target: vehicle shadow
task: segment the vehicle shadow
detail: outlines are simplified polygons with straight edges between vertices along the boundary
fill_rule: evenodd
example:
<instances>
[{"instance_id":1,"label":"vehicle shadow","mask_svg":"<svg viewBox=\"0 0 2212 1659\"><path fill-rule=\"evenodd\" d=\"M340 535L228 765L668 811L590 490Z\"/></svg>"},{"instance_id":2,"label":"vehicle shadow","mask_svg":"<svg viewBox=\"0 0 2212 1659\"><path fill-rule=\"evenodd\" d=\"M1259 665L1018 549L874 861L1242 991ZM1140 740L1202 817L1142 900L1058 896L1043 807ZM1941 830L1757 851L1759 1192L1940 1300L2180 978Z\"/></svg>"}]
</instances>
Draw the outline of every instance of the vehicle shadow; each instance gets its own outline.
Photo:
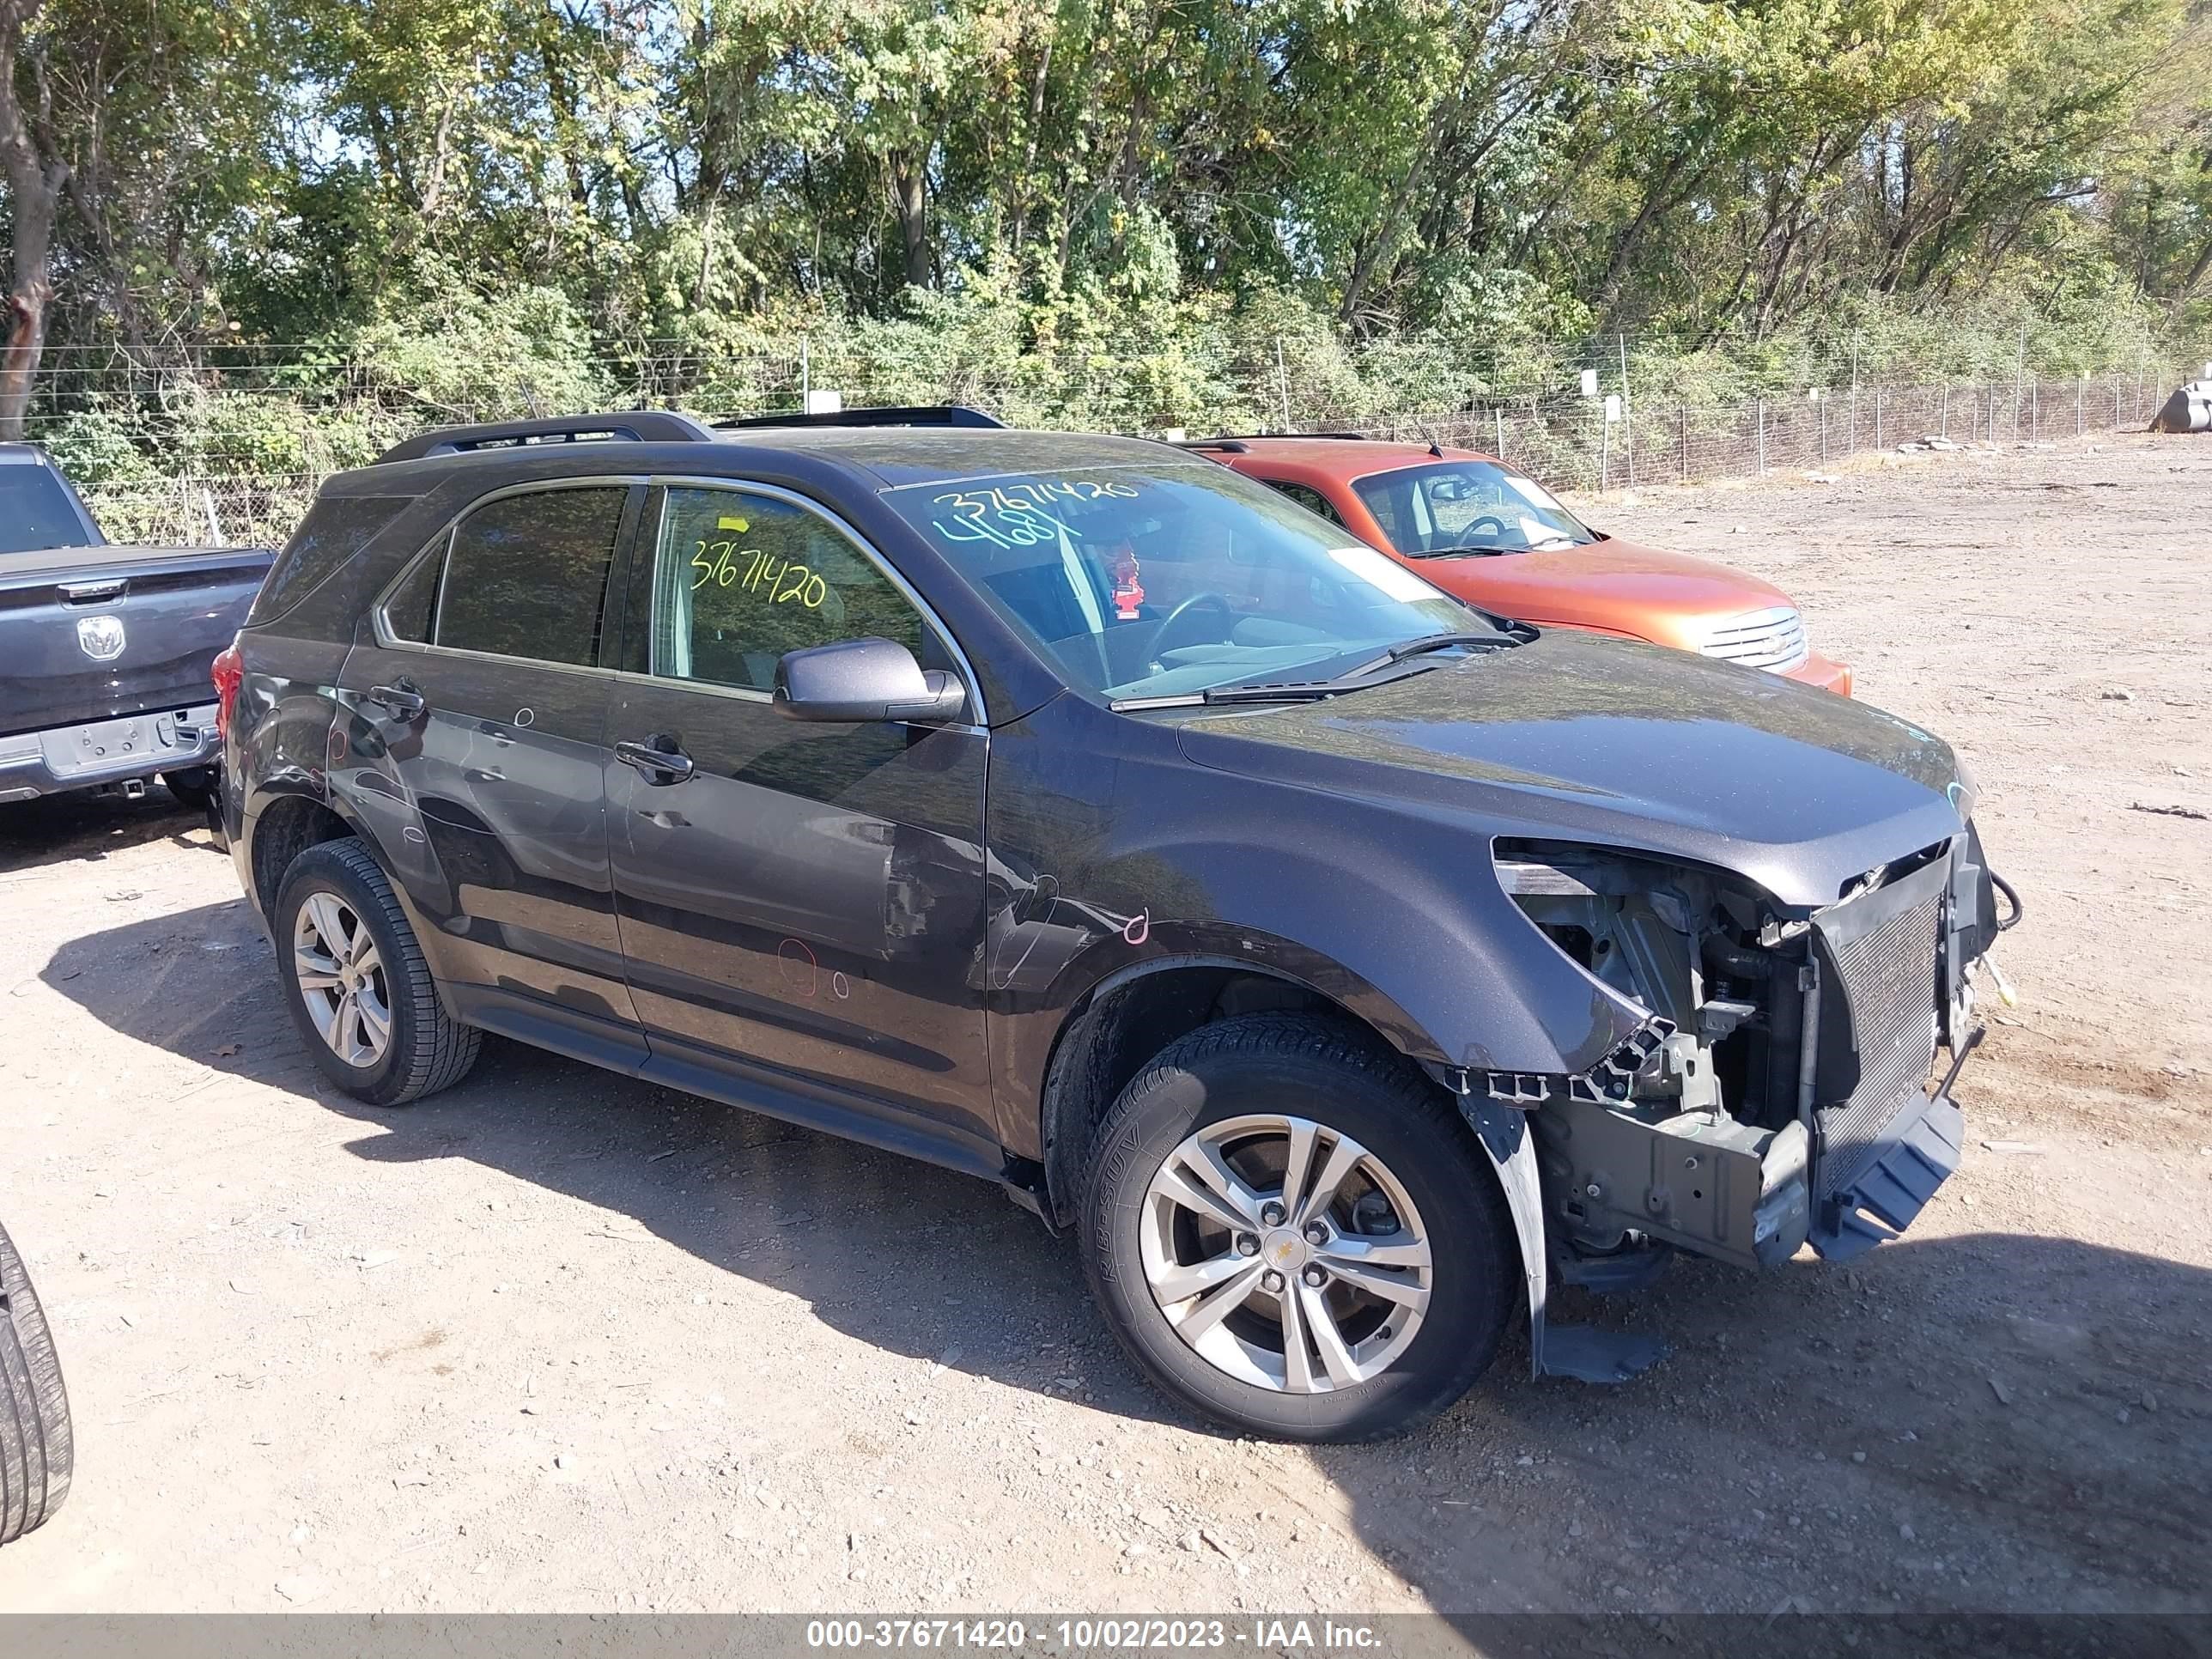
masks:
<instances>
[{"instance_id":1,"label":"vehicle shadow","mask_svg":"<svg viewBox=\"0 0 2212 1659\"><path fill-rule=\"evenodd\" d=\"M96 860L127 848L164 839L181 847L205 849L214 847L204 813L179 802L158 783L151 783L140 799L77 792L0 805L0 874L72 860Z\"/></svg>"},{"instance_id":2,"label":"vehicle shadow","mask_svg":"<svg viewBox=\"0 0 2212 1659\"><path fill-rule=\"evenodd\" d=\"M1927 1232L1839 1267L1802 1260L1762 1276L1685 1261L1642 1297L1605 1301L1563 1292L1556 1314L1663 1335L1674 1351L1652 1373L1613 1389L1529 1377L1519 1334L1462 1403L1407 1439L1310 1454L1345 1500L1321 1525L1344 1524L1484 1650L1533 1652L1573 1632L1485 1622L1492 1614L1532 1611L1634 1614L1880 1610L2207 1610L2212 1519L2195 1496L2212 1488L2212 1273L2061 1237ZM803 1299L821 1320L861 1341L1039 1393L1080 1397L1103 1412L1208 1431L1138 1379L1089 1303L1073 1249L982 1182L498 1041L462 1085L411 1108L374 1109L332 1089L307 1060L279 1000L266 943L241 900L92 933L57 950L40 978L113 1029L219 1070L311 1096L363 1127L349 1152L383 1164L465 1158L604 1211L611 1235L659 1237L724 1271Z\"/></svg>"},{"instance_id":3,"label":"vehicle shadow","mask_svg":"<svg viewBox=\"0 0 2212 1659\"><path fill-rule=\"evenodd\" d=\"M348 1145L358 1158L393 1164L464 1158L586 1202L729 1272L803 1299L824 1320L862 1341L1040 1392L1082 1398L1114 1414L1160 1419L1173 1412L1129 1370L1085 1293L1074 1252L988 1182L491 1037L472 1073L455 1088L410 1107L375 1109L335 1089L313 1066L281 1001L266 941L242 900L115 927L69 941L54 952L40 977L112 1028L216 1069L311 1096L369 1131ZM208 983L209 951L232 970Z\"/></svg>"},{"instance_id":4,"label":"vehicle shadow","mask_svg":"<svg viewBox=\"0 0 2212 1659\"><path fill-rule=\"evenodd\" d=\"M1673 1352L1650 1373L1616 1388L1528 1379L1526 1343L1511 1343L1482 1386L1391 1457L1362 1448L1322 1448L1316 1460L1345 1492L1359 1533L1486 1653L1589 1652L1602 1632L1490 1617L1528 1611L1629 1615L1626 1651L1688 1639L1694 1628L1659 1636L1642 1620L1659 1613L1756 1615L1743 1631L1701 1632L1757 1644L1759 1625L1780 1613L2212 1613L2212 1519L2197 1496L2212 1488L2212 1271L2072 1239L1996 1232L1905 1237L1843 1267L1803 1257L1763 1276L1685 1260L1643 1296L1602 1299L1568 1291L1556 1316L1664 1336ZM1994 1645L2027 1651L2029 1631L2012 1630Z\"/></svg>"}]
</instances>

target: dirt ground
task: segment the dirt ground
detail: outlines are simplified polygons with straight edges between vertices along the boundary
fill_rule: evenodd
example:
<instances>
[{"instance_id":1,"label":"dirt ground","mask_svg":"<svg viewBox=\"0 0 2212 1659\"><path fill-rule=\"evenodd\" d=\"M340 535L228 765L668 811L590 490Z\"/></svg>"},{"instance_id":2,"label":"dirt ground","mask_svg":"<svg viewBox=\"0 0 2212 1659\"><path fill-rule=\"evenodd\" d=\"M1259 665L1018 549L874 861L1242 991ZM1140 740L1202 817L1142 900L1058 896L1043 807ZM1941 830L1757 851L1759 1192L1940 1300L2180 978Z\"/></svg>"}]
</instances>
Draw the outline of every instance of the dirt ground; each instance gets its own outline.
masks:
<instances>
[{"instance_id":1,"label":"dirt ground","mask_svg":"<svg viewBox=\"0 0 2212 1659\"><path fill-rule=\"evenodd\" d=\"M1960 1084L1971 1132L1966 1164L1909 1234L1845 1272L1803 1260L1763 1277L1686 1262L1643 1297L1595 1304L1595 1317L1671 1340L1664 1365L1619 1389L1528 1381L1513 1351L1464 1403L1413 1439L1354 1449L1299 1450L1221 1438L1176 1414L1133 1376L1085 1299L1071 1247L980 1183L500 1043L453 1092L410 1109L369 1109L323 1085L282 1015L268 950L204 830L155 801L0 807L0 1208L52 1309L79 1429L76 1489L53 1522L0 1553L0 1609L1483 1610L2212 1609L2212 439L2118 439L2054 452L1883 457L1837 480L1664 490L1589 506L1601 525L1755 569L1799 599L1817 645L1856 664L1861 694L1951 738L1981 779L1985 842L2030 911L1997 953L2020 994Z\"/></svg>"}]
</instances>

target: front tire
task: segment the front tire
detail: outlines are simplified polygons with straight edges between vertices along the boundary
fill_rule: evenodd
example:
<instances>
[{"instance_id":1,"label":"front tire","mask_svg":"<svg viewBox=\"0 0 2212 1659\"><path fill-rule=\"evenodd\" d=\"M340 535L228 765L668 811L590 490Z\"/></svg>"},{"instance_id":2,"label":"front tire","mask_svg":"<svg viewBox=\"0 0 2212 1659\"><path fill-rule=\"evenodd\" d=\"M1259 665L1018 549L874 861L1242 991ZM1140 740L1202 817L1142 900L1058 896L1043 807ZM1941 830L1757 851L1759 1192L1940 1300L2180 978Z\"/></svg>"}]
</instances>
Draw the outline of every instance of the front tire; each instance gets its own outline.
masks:
<instances>
[{"instance_id":1,"label":"front tire","mask_svg":"<svg viewBox=\"0 0 2212 1659\"><path fill-rule=\"evenodd\" d=\"M287 870L270 921L285 1000L303 1040L323 1072L348 1093L380 1106L404 1104L456 1084L474 1066L481 1033L447 1016L419 944L387 879L362 841L349 837L310 846Z\"/></svg>"},{"instance_id":2,"label":"front tire","mask_svg":"<svg viewBox=\"0 0 2212 1659\"><path fill-rule=\"evenodd\" d=\"M1449 1101L1401 1060L1338 1026L1310 1018L1264 1013L1216 1023L1172 1043L1124 1090L1095 1139L1080 1218L1085 1262L1092 1290L1121 1345L1163 1390L1200 1412L1253 1435L1308 1442L1358 1442L1405 1432L1455 1402L1492 1361L1515 1307L1513 1234L1503 1192Z\"/></svg>"},{"instance_id":3,"label":"front tire","mask_svg":"<svg viewBox=\"0 0 2212 1659\"><path fill-rule=\"evenodd\" d=\"M73 1469L73 1433L66 1395L50 1328L20 1256L3 1229L0 1229L0 1546L11 1541L49 1519L66 1497Z\"/></svg>"}]
</instances>

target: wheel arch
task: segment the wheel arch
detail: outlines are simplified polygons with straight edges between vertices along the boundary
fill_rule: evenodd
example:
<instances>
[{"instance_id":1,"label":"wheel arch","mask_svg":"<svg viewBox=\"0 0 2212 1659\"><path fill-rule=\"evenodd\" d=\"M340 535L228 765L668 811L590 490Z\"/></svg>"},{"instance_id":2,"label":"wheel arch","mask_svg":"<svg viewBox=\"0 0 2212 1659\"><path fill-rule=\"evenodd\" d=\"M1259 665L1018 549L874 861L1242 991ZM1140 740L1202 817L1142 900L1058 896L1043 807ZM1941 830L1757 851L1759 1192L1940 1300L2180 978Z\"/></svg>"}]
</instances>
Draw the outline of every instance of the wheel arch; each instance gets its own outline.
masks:
<instances>
[{"instance_id":1,"label":"wheel arch","mask_svg":"<svg viewBox=\"0 0 2212 1659\"><path fill-rule=\"evenodd\" d=\"M319 795L301 792L274 793L246 818L246 842L243 856L252 884L251 898L265 923L269 921L287 869L310 846L355 836L368 841L362 828Z\"/></svg>"},{"instance_id":2,"label":"wheel arch","mask_svg":"<svg viewBox=\"0 0 2212 1659\"><path fill-rule=\"evenodd\" d=\"M1037 1109L1042 1183L1039 1208L1049 1225L1071 1224L1091 1135L1123 1088L1158 1053L1180 1037L1217 1020L1271 1008L1307 1012L1361 1037L1446 1097L1452 1097L1439 1075L1449 1062L1395 1005L1353 976L1330 975L1330 983L1357 988L1351 998L1334 994L1305 975L1233 952L1218 950L1164 956L1130 964L1100 979L1069 1006L1054 1037ZM1532 1141L1520 1116L1489 1103L1455 1097L1455 1114L1498 1186L1514 1224L1513 1248L1530 1335L1532 1370L1543 1375L1549 1261Z\"/></svg>"},{"instance_id":3,"label":"wheel arch","mask_svg":"<svg viewBox=\"0 0 2212 1659\"><path fill-rule=\"evenodd\" d=\"M1419 1055L1402 1039L1413 1030L1393 1004L1380 1020L1368 994L1340 995L1316 981L1322 977L1231 951L1200 950L1151 957L1126 966L1097 981L1067 1006L1053 1036L1036 1107L1044 1214L1055 1225L1070 1222L1092 1131L1130 1080L1156 1055L1180 1037L1219 1020L1261 1012L1303 1012L1351 1032L1432 1081Z\"/></svg>"}]
</instances>

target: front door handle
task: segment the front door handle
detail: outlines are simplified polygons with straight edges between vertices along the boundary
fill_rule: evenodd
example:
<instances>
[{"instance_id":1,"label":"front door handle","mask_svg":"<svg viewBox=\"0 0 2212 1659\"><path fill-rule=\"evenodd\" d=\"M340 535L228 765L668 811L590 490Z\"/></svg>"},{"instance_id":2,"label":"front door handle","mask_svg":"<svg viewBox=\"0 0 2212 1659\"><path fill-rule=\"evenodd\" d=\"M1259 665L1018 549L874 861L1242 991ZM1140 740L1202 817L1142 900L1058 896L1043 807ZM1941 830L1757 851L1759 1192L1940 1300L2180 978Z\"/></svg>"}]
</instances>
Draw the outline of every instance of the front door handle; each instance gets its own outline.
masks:
<instances>
[{"instance_id":1,"label":"front door handle","mask_svg":"<svg viewBox=\"0 0 2212 1659\"><path fill-rule=\"evenodd\" d=\"M372 686L367 694L367 700L381 707L403 723L410 722L422 715L427 706L425 698L410 681L401 679L390 685Z\"/></svg>"},{"instance_id":2,"label":"front door handle","mask_svg":"<svg viewBox=\"0 0 2212 1659\"><path fill-rule=\"evenodd\" d=\"M696 769L694 760L681 750L678 738L665 734L654 734L642 743L623 741L613 745L616 758L640 772L648 782L659 787L681 783L690 777Z\"/></svg>"}]
</instances>

